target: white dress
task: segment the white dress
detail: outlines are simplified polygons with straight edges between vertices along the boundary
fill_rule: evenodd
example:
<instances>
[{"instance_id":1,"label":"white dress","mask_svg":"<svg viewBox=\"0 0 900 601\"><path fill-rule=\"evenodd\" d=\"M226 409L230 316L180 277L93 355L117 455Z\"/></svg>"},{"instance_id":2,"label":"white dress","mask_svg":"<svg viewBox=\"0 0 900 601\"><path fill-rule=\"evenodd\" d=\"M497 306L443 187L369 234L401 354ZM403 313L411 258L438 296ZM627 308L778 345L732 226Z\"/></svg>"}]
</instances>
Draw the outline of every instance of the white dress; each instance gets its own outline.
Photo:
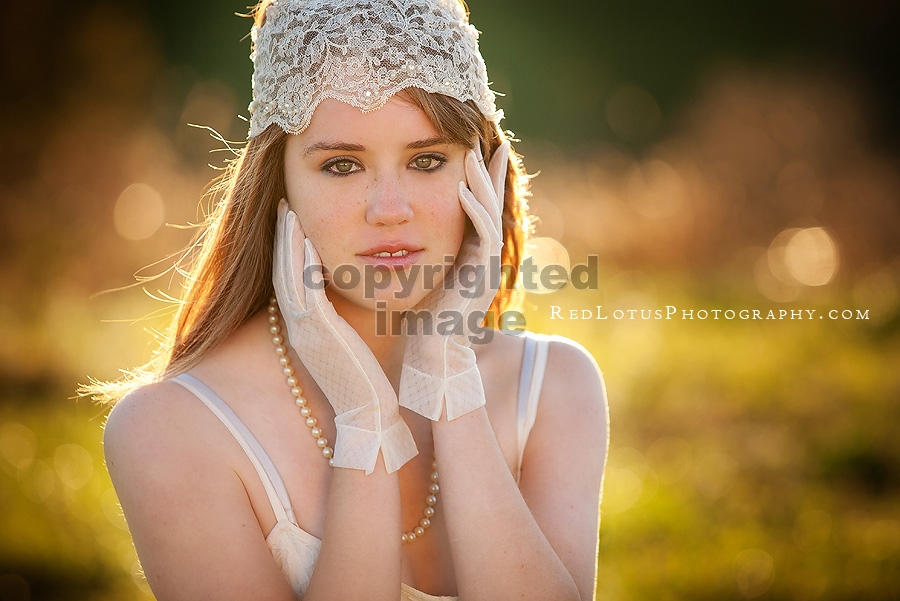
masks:
<instances>
[{"instance_id":1,"label":"white dress","mask_svg":"<svg viewBox=\"0 0 900 601\"><path fill-rule=\"evenodd\" d=\"M298 526L284 483L268 455L251 432L223 400L198 379L187 373L170 379L186 388L204 403L225 425L241 445L259 474L276 517L276 524L265 538L274 558L289 581L298 599L302 598L309 584L322 541ZM517 482L521 472L521 463L527 439L534 423L547 357L549 338L525 332L525 347L521 369L517 403L518 462ZM402 583L400 601L458 601L456 596L433 596Z\"/></svg>"}]
</instances>

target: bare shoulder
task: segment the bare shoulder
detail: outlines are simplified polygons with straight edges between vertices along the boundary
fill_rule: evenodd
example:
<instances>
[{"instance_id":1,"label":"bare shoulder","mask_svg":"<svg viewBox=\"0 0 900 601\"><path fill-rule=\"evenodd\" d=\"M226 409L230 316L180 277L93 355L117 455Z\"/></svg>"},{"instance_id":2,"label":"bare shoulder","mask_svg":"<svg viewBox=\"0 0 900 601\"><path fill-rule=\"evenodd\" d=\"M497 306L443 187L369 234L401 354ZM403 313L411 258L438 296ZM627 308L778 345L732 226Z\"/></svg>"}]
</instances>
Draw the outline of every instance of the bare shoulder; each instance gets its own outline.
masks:
<instances>
[{"instance_id":1,"label":"bare shoulder","mask_svg":"<svg viewBox=\"0 0 900 601\"><path fill-rule=\"evenodd\" d=\"M143 457L165 455L182 451L186 455L191 455L186 447L197 443L199 431L207 430L201 404L187 389L173 382L160 382L144 386L131 392L115 405L108 416L104 430L104 449L111 470L117 460L138 461Z\"/></svg>"},{"instance_id":2,"label":"bare shoulder","mask_svg":"<svg viewBox=\"0 0 900 601\"><path fill-rule=\"evenodd\" d=\"M607 403L605 386L600 368L589 351L580 344L570 339L558 336L550 338L546 372L542 389L541 402L551 403L554 411L561 411L565 414L573 413L590 419L593 424L607 421Z\"/></svg>"},{"instance_id":3,"label":"bare shoulder","mask_svg":"<svg viewBox=\"0 0 900 601\"><path fill-rule=\"evenodd\" d=\"M556 451L562 447L590 465L590 470L602 474L609 440L609 422L606 390L601 372L591 353L577 342L558 336L549 337L549 345L547 361L535 425L530 438L523 466L527 471L529 460L532 468L547 461L553 461ZM566 461L575 461L571 455ZM564 439L559 437L564 432Z\"/></svg>"},{"instance_id":4,"label":"bare shoulder","mask_svg":"<svg viewBox=\"0 0 900 601\"><path fill-rule=\"evenodd\" d=\"M137 515L154 515L171 505L184 506L183 500L197 494L200 487L225 486L236 477L225 429L217 426L217 419L191 392L175 382L160 382L141 387L126 395L110 412L104 430L104 452L107 468L134 535L139 538Z\"/></svg>"},{"instance_id":5,"label":"bare shoulder","mask_svg":"<svg viewBox=\"0 0 900 601\"><path fill-rule=\"evenodd\" d=\"M542 479L550 476L552 481L566 474L581 481L583 485L599 486L605 464L609 440L609 416L603 379L596 362L587 349L572 340L556 336L550 337L546 368L535 421L522 462L523 484L526 489L534 474L543 474Z\"/></svg>"},{"instance_id":6,"label":"bare shoulder","mask_svg":"<svg viewBox=\"0 0 900 601\"><path fill-rule=\"evenodd\" d=\"M520 489L536 521L570 573L584 598L592 598L596 578L599 519L598 511L609 438L606 392L600 371L592 355L580 344L562 337L550 337L546 367L535 423L528 441L522 463Z\"/></svg>"},{"instance_id":7,"label":"bare shoulder","mask_svg":"<svg viewBox=\"0 0 900 601\"><path fill-rule=\"evenodd\" d=\"M146 494L148 490L167 491L170 495L187 494L199 474L210 475L223 471L226 466L221 453L203 452L217 443L217 432L208 418L216 419L207 408L185 388L173 382L160 382L145 386L131 392L115 405L109 415L103 434L103 451L106 458L106 466L121 501L126 507L151 502L152 496Z\"/></svg>"},{"instance_id":8,"label":"bare shoulder","mask_svg":"<svg viewBox=\"0 0 900 601\"><path fill-rule=\"evenodd\" d=\"M605 423L606 419L606 392L601 372L591 353L580 344L570 339L560 336L535 335L530 333L516 334L496 332L488 342L474 346L482 374L488 378L502 377L508 381L510 372L517 370L522 360L526 337L535 336L549 341L547 364L542 387L541 405L550 404L553 409L583 415L586 411Z\"/></svg>"},{"instance_id":9,"label":"bare shoulder","mask_svg":"<svg viewBox=\"0 0 900 601\"><path fill-rule=\"evenodd\" d=\"M211 598L224 600L253 598L284 599L294 598L289 586L272 558L243 483L236 469L240 458L240 448L210 410L188 390L173 382L161 382L137 389L120 401L110 413L104 433L104 444L107 466L148 582L157 598L173 600Z\"/></svg>"},{"instance_id":10,"label":"bare shoulder","mask_svg":"<svg viewBox=\"0 0 900 601\"><path fill-rule=\"evenodd\" d=\"M561 336L551 336L529 333L518 334L495 332L490 340L478 345L473 345L478 357L478 363L486 388L504 389L513 403L519 386L518 378L509 375L519 373L522 362L526 338L533 337L548 341L548 353L534 433L540 436L541 429L551 432L556 428L561 428L577 437L580 432L605 446L608 423L607 395L601 371L591 353L579 343ZM602 432L603 436L598 438L598 432Z\"/></svg>"}]
</instances>

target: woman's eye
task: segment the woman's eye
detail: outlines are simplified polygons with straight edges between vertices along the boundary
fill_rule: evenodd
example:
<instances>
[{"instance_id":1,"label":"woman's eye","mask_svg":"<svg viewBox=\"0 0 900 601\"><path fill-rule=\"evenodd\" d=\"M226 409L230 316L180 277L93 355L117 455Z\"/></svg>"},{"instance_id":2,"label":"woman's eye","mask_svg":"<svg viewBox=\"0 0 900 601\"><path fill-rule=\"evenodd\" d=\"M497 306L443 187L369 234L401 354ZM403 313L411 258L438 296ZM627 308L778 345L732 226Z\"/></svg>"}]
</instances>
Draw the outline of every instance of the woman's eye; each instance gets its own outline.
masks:
<instances>
[{"instance_id":1,"label":"woman's eye","mask_svg":"<svg viewBox=\"0 0 900 601\"><path fill-rule=\"evenodd\" d=\"M347 160L339 160L329 165L327 169L334 173L343 174L348 174L352 172L355 167L355 163L351 161Z\"/></svg>"},{"instance_id":2,"label":"woman's eye","mask_svg":"<svg viewBox=\"0 0 900 601\"><path fill-rule=\"evenodd\" d=\"M432 171L437 169L443 165L446 161L443 157L432 155L425 155L414 158L412 163L417 169L425 171Z\"/></svg>"}]
</instances>

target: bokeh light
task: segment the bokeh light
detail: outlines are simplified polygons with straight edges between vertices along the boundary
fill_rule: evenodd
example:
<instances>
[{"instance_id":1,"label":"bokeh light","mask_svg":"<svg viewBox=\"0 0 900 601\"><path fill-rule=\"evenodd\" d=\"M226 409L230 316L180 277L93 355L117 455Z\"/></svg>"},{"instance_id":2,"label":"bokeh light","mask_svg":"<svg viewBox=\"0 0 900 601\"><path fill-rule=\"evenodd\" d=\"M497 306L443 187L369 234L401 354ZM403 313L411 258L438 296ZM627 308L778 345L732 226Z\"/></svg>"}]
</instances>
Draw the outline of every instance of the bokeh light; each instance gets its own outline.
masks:
<instances>
[{"instance_id":1,"label":"bokeh light","mask_svg":"<svg viewBox=\"0 0 900 601\"><path fill-rule=\"evenodd\" d=\"M557 291L570 272L571 266L568 251L558 240L544 236L529 239L525 247L524 259L530 259L535 267L535 272L529 283L519 280L519 285L524 287L527 291L536 294L547 294Z\"/></svg>"},{"instance_id":2,"label":"bokeh light","mask_svg":"<svg viewBox=\"0 0 900 601\"><path fill-rule=\"evenodd\" d=\"M802 229L794 233L788 242L784 252L784 262L792 277L802 284L809 286L821 286L830 282L835 276L838 266L838 253L836 245L826 230L820 227Z\"/></svg>"},{"instance_id":3,"label":"bokeh light","mask_svg":"<svg viewBox=\"0 0 900 601\"><path fill-rule=\"evenodd\" d=\"M773 557L768 553L759 549L747 549L738 554L735 560L735 566L736 578L739 590L742 596L749 599L759 597L768 591L773 579L775 566Z\"/></svg>"},{"instance_id":4,"label":"bokeh light","mask_svg":"<svg viewBox=\"0 0 900 601\"><path fill-rule=\"evenodd\" d=\"M644 216L656 219L661 219L669 216L680 210L686 202L684 185L677 171L662 160L650 160L642 164L636 165L628 179L628 189L630 202L637 212Z\"/></svg>"},{"instance_id":5,"label":"bokeh light","mask_svg":"<svg viewBox=\"0 0 900 601\"><path fill-rule=\"evenodd\" d=\"M799 297L802 286L822 286L829 283L836 275L839 263L837 246L827 231L819 226L808 228L788 228L779 233L770 244L766 253L757 263L754 272L758 288L768 299L780 302L792 301Z\"/></svg>"},{"instance_id":6,"label":"bokeh light","mask_svg":"<svg viewBox=\"0 0 900 601\"><path fill-rule=\"evenodd\" d=\"M62 483L69 488L77 490L86 486L93 476L94 470L92 456L84 447L73 443L66 443L56 448L53 465L57 476Z\"/></svg>"},{"instance_id":7,"label":"bokeh light","mask_svg":"<svg viewBox=\"0 0 900 601\"><path fill-rule=\"evenodd\" d=\"M760 254L754 265L753 271L756 285L760 293L768 299L777 302L786 302L796 300L800 294L800 286L791 279L787 279L787 272L783 261L784 247L779 244Z\"/></svg>"},{"instance_id":8,"label":"bokeh light","mask_svg":"<svg viewBox=\"0 0 900 601\"><path fill-rule=\"evenodd\" d=\"M27 468L35 459L36 436L32 430L20 423L11 421L3 424L0 428L0 454L6 462L5 468L9 467L13 468L11 475Z\"/></svg>"},{"instance_id":9,"label":"bokeh light","mask_svg":"<svg viewBox=\"0 0 900 601\"><path fill-rule=\"evenodd\" d=\"M142 240L150 237L160 228L165 218L165 207L161 195L149 185L141 183L137 183L129 186L120 194L115 204L113 216L116 230L119 235L127 240Z\"/></svg>"}]
</instances>

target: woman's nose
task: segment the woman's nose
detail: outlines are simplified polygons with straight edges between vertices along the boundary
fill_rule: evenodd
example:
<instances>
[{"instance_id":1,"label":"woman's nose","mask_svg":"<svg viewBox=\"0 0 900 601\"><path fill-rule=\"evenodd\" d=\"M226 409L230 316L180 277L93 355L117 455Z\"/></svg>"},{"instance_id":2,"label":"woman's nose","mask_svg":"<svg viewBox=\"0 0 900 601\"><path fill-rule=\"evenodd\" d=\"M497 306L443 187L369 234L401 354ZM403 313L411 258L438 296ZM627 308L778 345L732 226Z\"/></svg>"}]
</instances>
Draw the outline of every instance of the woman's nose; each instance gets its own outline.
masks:
<instances>
[{"instance_id":1,"label":"woman's nose","mask_svg":"<svg viewBox=\"0 0 900 601\"><path fill-rule=\"evenodd\" d=\"M373 179L366 208L366 218L368 223L372 225L392 226L408 222L412 217L413 211L399 178L387 176L381 176Z\"/></svg>"}]
</instances>

